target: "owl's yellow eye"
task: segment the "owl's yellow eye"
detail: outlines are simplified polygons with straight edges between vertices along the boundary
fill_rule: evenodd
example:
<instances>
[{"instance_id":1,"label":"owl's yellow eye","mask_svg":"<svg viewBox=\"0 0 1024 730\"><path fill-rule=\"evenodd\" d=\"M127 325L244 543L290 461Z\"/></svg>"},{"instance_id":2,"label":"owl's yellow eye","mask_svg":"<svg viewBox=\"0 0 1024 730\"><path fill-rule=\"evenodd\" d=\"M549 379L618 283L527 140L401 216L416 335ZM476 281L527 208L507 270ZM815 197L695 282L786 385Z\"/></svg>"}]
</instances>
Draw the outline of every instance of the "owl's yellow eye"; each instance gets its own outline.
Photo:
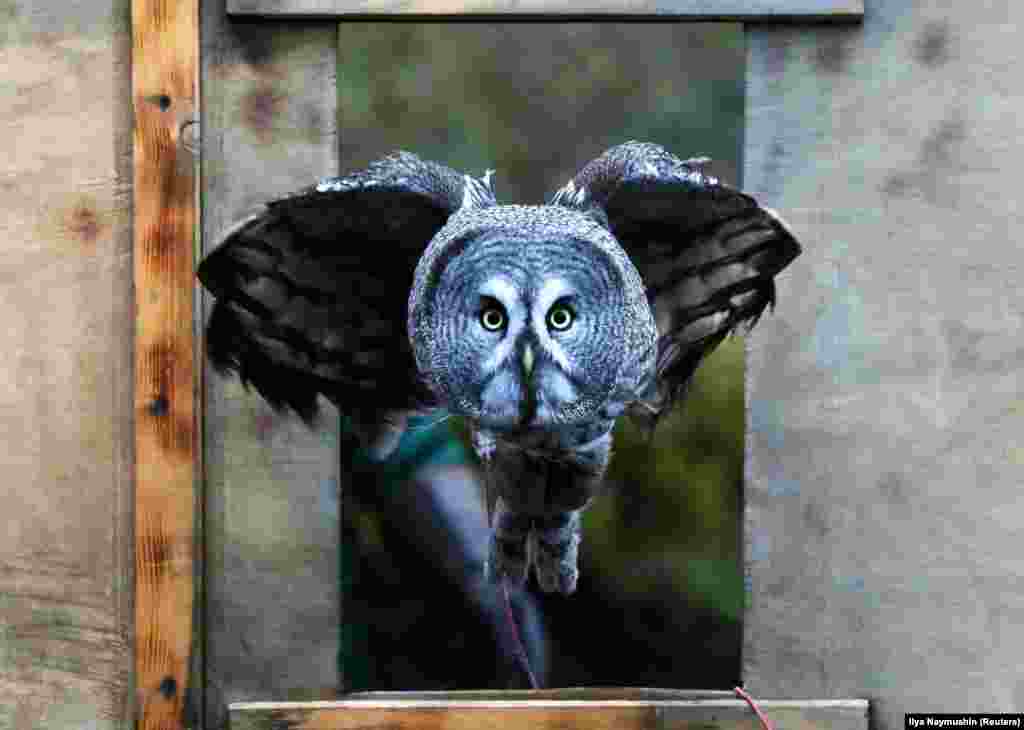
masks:
<instances>
[{"instance_id":1,"label":"owl's yellow eye","mask_svg":"<svg viewBox=\"0 0 1024 730\"><path fill-rule=\"evenodd\" d=\"M490 306L482 311L480 315L480 321L482 326L489 331L497 331L504 327L505 323L505 316L503 310L494 306Z\"/></svg>"},{"instance_id":2,"label":"owl's yellow eye","mask_svg":"<svg viewBox=\"0 0 1024 730\"><path fill-rule=\"evenodd\" d=\"M564 305L555 305L549 312L547 316L547 324L552 330L559 331L564 331L570 328L574 319L574 313L570 308Z\"/></svg>"}]
</instances>

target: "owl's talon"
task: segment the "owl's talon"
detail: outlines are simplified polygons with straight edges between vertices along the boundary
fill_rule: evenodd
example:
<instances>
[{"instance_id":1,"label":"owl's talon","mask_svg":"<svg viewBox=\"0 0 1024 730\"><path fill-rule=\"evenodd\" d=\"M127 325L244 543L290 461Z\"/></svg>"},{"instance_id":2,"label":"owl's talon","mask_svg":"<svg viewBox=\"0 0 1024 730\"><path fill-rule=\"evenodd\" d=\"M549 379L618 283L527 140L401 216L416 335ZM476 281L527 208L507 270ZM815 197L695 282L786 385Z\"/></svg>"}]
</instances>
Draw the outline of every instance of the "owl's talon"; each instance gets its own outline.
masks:
<instances>
[{"instance_id":1,"label":"owl's talon","mask_svg":"<svg viewBox=\"0 0 1024 730\"><path fill-rule=\"evenodd\" d=\"M545 520L540 520L532 535L535 548L533 553L538 582L542 590L549 593L557 591L565 595L573 593L576 588L578 577L578 548L580 540L580 512L576 511Z\"/></svg>"},{"instance_id":2,"label":"owl's talon","mask_svg":"<svg viewBox=\"0 0 1024 730\"><path fill-rule=\"evenodd\" d=\"M573 551L559 558L554 556L542 558L539 551L535 563L538 583L543 591L547 593L557 592L567 596L576 590L578 578L578 568L576 562L576 553Z\"/></svg>"},{"instance_id":3,"label":"owl's talon","mask_svg":"<svg viewBox=\"0 0 1024 730\"><path fill-rule=\"evenodd\" d=\"M509 510L503 500L499 499L495 506L494 524L487 563L487 574L494 583L504 577L514 586L522 586L526 582L529 565L529 555L527 551L527 541L530 531L530 518Z\"/></svg>"}]
</instances>

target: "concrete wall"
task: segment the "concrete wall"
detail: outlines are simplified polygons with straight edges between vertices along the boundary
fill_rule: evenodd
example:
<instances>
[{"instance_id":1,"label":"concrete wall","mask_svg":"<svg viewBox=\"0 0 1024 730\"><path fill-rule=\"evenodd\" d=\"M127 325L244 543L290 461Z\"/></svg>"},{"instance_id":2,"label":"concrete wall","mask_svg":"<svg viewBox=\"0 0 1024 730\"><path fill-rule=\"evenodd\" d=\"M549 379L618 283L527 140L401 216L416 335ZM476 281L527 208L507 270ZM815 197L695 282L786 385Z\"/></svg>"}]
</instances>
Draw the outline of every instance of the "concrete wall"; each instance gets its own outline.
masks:
<instances>
[{"instance_id":1,"label":"concrete wall","mask_svg":"<svg viewBox=\"0 0 1024 730\"><path fill-rule=\"evenodd\" d=\"M806 250L780 285L778 310L754 336L749 358L746 544L750 593L745 633L744 674L751 691L762 696L870 698L878 727L899 728L907 711L1019 711L1024 705L1021 647L1024 643L1024 566L1020 549L1024 471L1024 287L1018 171L1024 158L1024 85L1021 80L1023 8L1019 3L868 0L863 28L762 28L750 34L745 186L787 216Z\"/></svg>"}]
</instances>

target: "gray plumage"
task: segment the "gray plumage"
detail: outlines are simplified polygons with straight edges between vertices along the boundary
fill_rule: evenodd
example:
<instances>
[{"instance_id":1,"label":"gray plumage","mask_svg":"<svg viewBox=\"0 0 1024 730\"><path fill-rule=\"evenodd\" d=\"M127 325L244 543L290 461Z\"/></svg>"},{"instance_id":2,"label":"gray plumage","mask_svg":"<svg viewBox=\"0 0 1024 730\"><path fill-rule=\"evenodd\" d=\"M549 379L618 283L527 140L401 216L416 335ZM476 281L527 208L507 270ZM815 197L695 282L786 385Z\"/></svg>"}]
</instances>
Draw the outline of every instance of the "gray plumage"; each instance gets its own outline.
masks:
<instances>
[{"instance_id":1,"label":"gray plumage","mask_svg":"<svg viewBox=\"0 0 1024 730\"><path fill-rule=\"evenodd\" d=\"M336 403L379 459L395 447L409 412L442 408L467 419L483 464L494 536L488 568L491 575L522 583L533 566L542 590L570 593L576 588L580 512L597 492L610 458L611 432L617 418L626 412L649 431L681 396L703 358L741 323L751 327L774 298L774 277L800 253L800 246L775 214L703 172L707 158L680 159L654 144L631 142L607 150L541 206L497 205L489 174L480 180L406 153L393 154L352 175L333 179L268 205L265 211L233 227L200 267L198 277L218 299L207 328L207 352L217 369L235 371L277 408L290 408L312 423L319 393Z\"/></svg>"}]
</instances>

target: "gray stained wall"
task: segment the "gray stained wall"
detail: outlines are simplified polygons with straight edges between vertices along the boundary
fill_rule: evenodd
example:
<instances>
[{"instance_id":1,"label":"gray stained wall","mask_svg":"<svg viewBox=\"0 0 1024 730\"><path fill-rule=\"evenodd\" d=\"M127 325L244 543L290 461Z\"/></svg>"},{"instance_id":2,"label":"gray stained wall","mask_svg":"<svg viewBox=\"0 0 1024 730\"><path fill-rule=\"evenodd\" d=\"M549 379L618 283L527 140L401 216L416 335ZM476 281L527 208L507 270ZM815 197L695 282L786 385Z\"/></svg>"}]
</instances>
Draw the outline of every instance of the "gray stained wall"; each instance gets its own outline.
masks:
<instances>
[{"instance_id":1,"label":"gray stained wall","mask_svg":"<svg viewBox=\"0 0 1024 730\"><path fill-rule=\"evenodd\" d=\"M1020 258L1016 232L1021 96L1019 28L1024 22L1020 4L867 1L864 27L758 27L751 32L745 186L785 213L807 251L780 283L779 306L754 335L750 352L746 530L750 596L745 628L744 669L748 689L762 697L868 697L878 728L899 728L906 710L1019 710L1024 704L1019 648L1024 642L1024 605L1017 496L1024 472ZM124 728L134 702L131 679L132 345L130 40L127 2L57 3L0 2L0 224L5 250L0 276L7 344L0 365L0 496L5 518L0 535L0 728ZM303 53L249 40L250 55L224 78L271 89L300 72L288 66ZM314 115L294 128L309 131L289 177L330 171L329 121ZM237 89L245 100L230 108L255 125L231 144L245 146L269 124L281 96ZM211 396L214 419L249 408L242 430L263 424L283 446L300 437L249 402ZM274 181L222 182L239 210L276 190ZM302 468L332 479L330 454ZM326 593L318 607L327 628L334 610ZM223 59L243 52L225 40ZM230 519L232 505L224 505L214 519Z\"/></svg>"},{"instance_id":2,"label":"gray stained wall","mask_svg":"<svg viewBox=\"0 0 1024 730\"><path fill-rule=\"evenodd\" d=\"M220 377L206 364L204 439L206 490L206 720L210 728L223 726L226 703L243 699L311 700L333 697L339 682L336 666L340 624L338 586L339 494L338 412L324 401L321 429L311 431L297 419L273 411L255 391L246 391L236 377ZM209 251L227 227L272 200L337 172L336 58L337 24L329 22L292 23L286 28L258 21L228 22L222 0L201 2L201 38L203 157L202 223L204 251ZM207 315L214 300L204 294Z\"/></svg>"},{"instance_id":3,"label":"gray stained wall","mask_svg":"<svg viewBox=\"0 0 1024 730\"><path fill-rule=\"evenodd\" d=\"M787 216L806 250L780 284L778 310L753 337L749 359L746 548L751 592L745 627L744 675L752 692L765 696L870 698L878 727L899 728L905 711L1019 711L1024 705L1024 563L1021 559L1024 469L1024 285L1018 174L1024 154L1021 118L1024 106L1019 28L1024 27L1024 5L1006 2L958 3L876 0L865 3L865 26L804 31L782 27L757 30L750 35L745 186Z\"/></svg>"}]
</instances>

